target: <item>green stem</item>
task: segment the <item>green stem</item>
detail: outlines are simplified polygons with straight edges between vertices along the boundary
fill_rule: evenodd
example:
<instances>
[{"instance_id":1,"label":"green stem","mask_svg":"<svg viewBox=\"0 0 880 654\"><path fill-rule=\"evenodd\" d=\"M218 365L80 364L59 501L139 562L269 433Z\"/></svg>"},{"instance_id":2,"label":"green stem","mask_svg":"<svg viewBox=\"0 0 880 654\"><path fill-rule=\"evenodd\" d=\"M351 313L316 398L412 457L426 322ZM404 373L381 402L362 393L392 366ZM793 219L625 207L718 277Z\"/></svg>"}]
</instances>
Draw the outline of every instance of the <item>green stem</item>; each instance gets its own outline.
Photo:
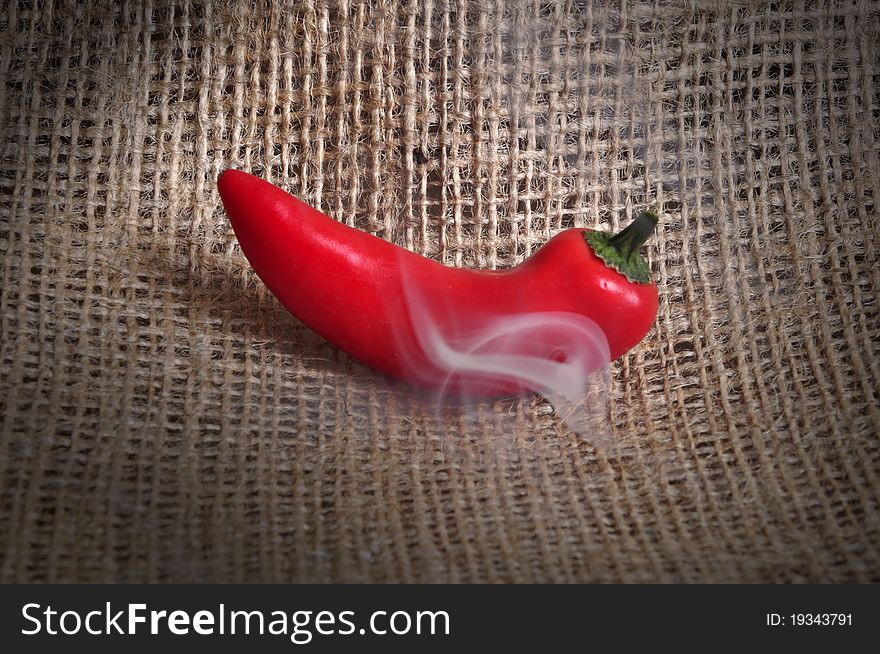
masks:
<instances>
[{"instance_id":1,"label":"green stem","mask_svg":"<svg viewBox=\"0 0 880 654\"><path fill-rule=\"evenodd\" d=\"M637 216L631 224L616 234L609 240L609 244L616 250L623 260L629 260L652 235L658 223L658 217L654 212L644 211Z\"/></svg>"},{"instance_id":2,"label":"green stem","mask_svg":"<svg viewBox=\"0 0 880 654\"><path fill-rule=\"evenodd\" d=\"M618 233L586 231L585 238L587 243L605 264L624 275L631 282L646 284L651 282L650 271L646 261L639 253L640 248L652 234L658 223L658 216L650 211L644 211L628 226Z\"/></svg>"}]
</instances>

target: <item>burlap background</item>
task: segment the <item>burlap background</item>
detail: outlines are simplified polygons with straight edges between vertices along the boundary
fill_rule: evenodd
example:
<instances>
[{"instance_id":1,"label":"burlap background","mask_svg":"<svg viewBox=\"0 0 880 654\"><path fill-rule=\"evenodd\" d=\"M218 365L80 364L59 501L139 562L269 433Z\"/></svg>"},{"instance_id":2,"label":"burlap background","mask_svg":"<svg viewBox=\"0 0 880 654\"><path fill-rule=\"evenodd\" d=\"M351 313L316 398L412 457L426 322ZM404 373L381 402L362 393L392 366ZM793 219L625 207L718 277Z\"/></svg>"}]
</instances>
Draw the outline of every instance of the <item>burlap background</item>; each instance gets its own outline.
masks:
<instances>
[{"instance_id":1,"label":"burlap background","mask_svg":"<svg viewBox=\"0 0 880 654\"><path fill-rule=\"evenodd\" d=\"M351 1L290 4L173 1L19 3L13 0L0 16L0 327L0 577L6 581L880 581L878 244L880 7L876 2L585 2ZM569 432L540 398L499 402L474 421L427 418L399 391L324 343L286 313L249 270L218 202L215 177L230 165L261 174L342 220L453 265L514 265L562 227L621 225L643 206L659 207L665 223L649 250L661 297L657 326L637 349L614 365L610 416L615 444L600 447Z\"/></svg>"}]
</instances>

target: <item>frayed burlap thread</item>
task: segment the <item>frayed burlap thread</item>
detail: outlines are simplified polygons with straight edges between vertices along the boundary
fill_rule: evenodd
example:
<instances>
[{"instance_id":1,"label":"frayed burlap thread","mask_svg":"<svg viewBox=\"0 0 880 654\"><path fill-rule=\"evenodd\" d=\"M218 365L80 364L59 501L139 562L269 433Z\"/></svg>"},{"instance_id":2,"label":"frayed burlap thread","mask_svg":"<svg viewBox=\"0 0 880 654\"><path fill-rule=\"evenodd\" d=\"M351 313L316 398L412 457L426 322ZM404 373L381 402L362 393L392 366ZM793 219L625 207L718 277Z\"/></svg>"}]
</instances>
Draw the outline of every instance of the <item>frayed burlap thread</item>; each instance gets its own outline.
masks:
<instances>
[{"instance_id":1,"label":"frayed burlap thread","mask_svg":"<svg viewBox=\"0 0 880 654\"><path fill-rule=\"evenodd\" d=\"M285 3L153 1L122 2L10 2L0 16L0 580L10 581L797 582L880 581L880 444L880 267L877 262L880 173L880 5L875 2L506 2L450 0ZM655 329L613 368L609 407L597 407L613 438L601 443L572 434L540 397L501 401L471 416L425 412L412 395L345 357L290 317L249 269L220 206L214 181L229 165L253 172L295 193L335 218L452 266L506 267L520 262L560 229L577 226L619 228L645 207L659 211L663 224L648 250L661 301Z\"/></svg>"}]
</instances>

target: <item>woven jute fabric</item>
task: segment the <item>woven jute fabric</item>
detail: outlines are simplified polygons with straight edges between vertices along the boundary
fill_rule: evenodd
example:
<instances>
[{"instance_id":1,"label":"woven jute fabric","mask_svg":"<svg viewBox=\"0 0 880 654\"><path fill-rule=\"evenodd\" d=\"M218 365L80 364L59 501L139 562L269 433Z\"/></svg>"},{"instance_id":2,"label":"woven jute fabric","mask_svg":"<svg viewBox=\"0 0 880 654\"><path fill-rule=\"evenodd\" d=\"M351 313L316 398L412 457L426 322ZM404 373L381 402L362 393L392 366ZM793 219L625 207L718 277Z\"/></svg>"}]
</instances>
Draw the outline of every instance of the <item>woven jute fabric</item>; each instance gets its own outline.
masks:
<instances>
[{"instance_id":1,"label":"woven jute fabric","mask_svg":"<svg viewBox=\"0 0 880 654\"><path fill-rule=\"evenodd\" d=\"M0 421L0 578L4 581L661 582L880 581L880 390L880 268L877 263L880 174L880 4L873 2L624 2L448 0L270 2L12 2L0 13ZM658 210L663 223L647 250L661 301L655 326L642 343L612 366L609 396L590 409L611 427L605 443L572 432L540 396L493 402L472 413L426 410L405 390L340 353L289 315L253 273L229 226L216 190L217 175L229 166L255 173L347 223L451 266L501 268L517 264L564 227L619 228L645 207Z\"/></svg>"}]
</instances>

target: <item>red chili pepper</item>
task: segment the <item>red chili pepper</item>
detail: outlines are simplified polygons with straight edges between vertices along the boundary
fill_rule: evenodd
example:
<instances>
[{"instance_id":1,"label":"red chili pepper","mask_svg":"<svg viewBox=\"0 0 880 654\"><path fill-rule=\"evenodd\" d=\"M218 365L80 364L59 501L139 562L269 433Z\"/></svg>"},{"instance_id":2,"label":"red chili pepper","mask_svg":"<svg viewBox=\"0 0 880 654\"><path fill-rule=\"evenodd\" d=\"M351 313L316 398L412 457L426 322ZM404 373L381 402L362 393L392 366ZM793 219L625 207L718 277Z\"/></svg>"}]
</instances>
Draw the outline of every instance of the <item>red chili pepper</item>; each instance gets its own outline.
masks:
<instances>
[{"instance_id":1,"label":"red chili pepper","mask_svg":"<svg viewBox=\"0 0 880 654\"><path fill-rule=\"evenodd\" d=\"M540 384L520 376L518 367L537 357L563 363L575 356L572 349L584 345L592 354L578 364L588 373L620 356L639 342L651 328L658 308L658 295L647 265L638 252L657 224L657 216L646 211L618 235L581 229L561 231L522 264L506 270L490 271L450 268L332 219L278 188L252 175L228 169L217 180L221 197L241 247L258 275L291 313L319 335L368 366L418 386L493 396L526 390L541 391ZM502 344L512 358L494 373L469 368L465 357L477 352L493 358L499 350L488 346ZM510 317L521 338L511 339L494 328L495 323ZM593 338L588 326L597 324L608 343L575 343ZM488 326L488 335L478 335Z\"/></svg>"}]
</instances>

